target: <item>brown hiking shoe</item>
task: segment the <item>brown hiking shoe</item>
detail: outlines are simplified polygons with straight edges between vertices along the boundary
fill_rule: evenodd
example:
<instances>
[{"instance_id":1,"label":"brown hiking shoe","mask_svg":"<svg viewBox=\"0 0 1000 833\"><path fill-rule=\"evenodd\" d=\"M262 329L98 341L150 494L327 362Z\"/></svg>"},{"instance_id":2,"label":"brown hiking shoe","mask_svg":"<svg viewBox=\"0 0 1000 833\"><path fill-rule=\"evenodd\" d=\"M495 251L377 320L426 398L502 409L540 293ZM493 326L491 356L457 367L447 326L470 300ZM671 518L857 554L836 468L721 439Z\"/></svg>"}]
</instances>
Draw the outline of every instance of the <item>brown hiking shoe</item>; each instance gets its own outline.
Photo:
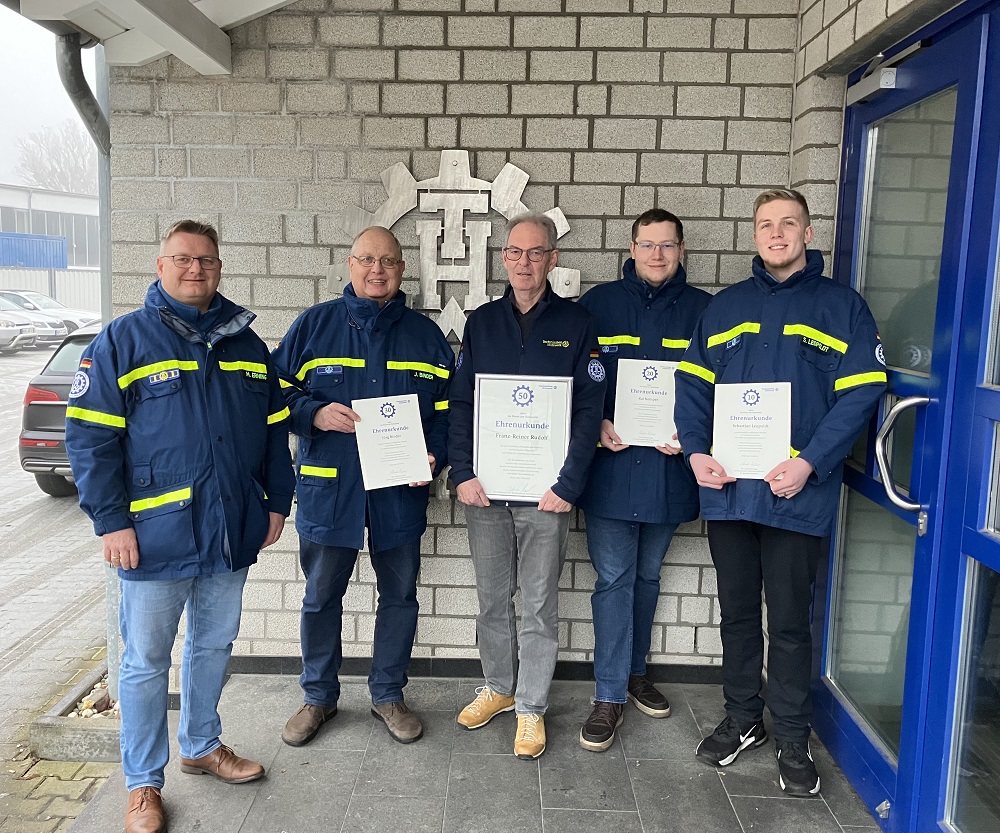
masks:
<instances>
[{"instance_id":1,"label":"brown hiking shoe","mask_svg":"<svg viewBox=\"0 0 1000 833\"><path fill-rule=\"evenodd\" d=\"M324 723L337 714L337 706L326 707L306 703L287 721L280 738L287 744L295 747L304 745L311 741Z\"/></svg>"},{"instance_id":2,"label":"brown hiking shoe","mask_svg":"<svg viewBox=\"0 0 1000 833\"><path fill-rule=\"evenodd\" d=\"M130 791L127 810L125 818L125 833L163 833L166 829L166 820L162 802L160 790L150 786L145 786Z\"/></svg>"},{"instance_id":3,"label":"brown hiking shoe","mask_svg":"<svg viewBox=\"0 0 1000 833\"><path fill-rule=\"evenodd\" d=\"M422 724L415 714L401 701L382 704L372 704L371 711L374 716L384 722L389 733L394 739L401 743L413 743L422 736L423 730Z\"/></svg>"}]
</instances>

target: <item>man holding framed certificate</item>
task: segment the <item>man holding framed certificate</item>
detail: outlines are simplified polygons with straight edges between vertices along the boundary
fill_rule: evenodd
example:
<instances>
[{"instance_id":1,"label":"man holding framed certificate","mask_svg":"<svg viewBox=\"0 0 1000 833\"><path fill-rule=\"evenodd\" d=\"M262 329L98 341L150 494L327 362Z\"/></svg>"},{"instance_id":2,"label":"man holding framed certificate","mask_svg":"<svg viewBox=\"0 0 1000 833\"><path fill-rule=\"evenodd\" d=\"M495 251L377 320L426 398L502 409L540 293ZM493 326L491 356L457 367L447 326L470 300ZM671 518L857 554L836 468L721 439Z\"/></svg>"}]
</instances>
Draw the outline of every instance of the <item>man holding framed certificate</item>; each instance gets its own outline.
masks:
<instances>
[{"instance_id":1,"label":"man holding framed certificate","mask_svg":"<svg viewBox=\"0 0 1000 833\"><path fill-rule=\"evenodd\" d=\"M762 685L763 649L761 589L766 596L768 623L768 706L773 719L780 785L788 795L806 797L819 794L820 780L809 749L811 710L811 599L818 562L835 520L845 458L886 389L885 363L876 324L864 300L853 289L823 277L823 255L806 247L813 235L806 199L796 191L776 190L759 194L754 207L754 240L758 252L749 278L718 293L703 314L676 374L677 396L675 416L684 449L701 490L701 514L708 522L709 543L718 578L726 718L697 748L697 757L715 766L730 765L743 750L764 745Z\"/></svg>"},{"instance_id":2,"label":"man holding framed certificate","mask_svg":"<svg viewBox=\"0 0 1000 833\"><path fill-rule=\"evenodd\" d=\"M274 353L292 418L291 429L299 438L296 528L300 538L300 560L306 581L301 620L303 706L286 722L281 738L293 747L308 743L336 712L340 689L342 602L368 529L368 546L378 588L371 673L368 680L374 717L383 721L392 738L406 744L420 739L423 725L402 698L419 613L415 586L420 564L419 541L425 529L430 480L445 466L448 416L448 389L455 354L433 321L406 307L406 295L399 290L405 265L399 242L386 228L370 227L355 238L348 261L351 281L340 298L314 306L300 315ZM359 441L364 443L364 460L359 454Z\"/></svg>"},{"instance_id":3,"label":"man holding framed certificate","mask_svg":"<svg viewBox=\"0 0 1000 833\"><path fill-rule=\"evenodd\" d=\"M677 216L662 209L651 209L638 217L631 228L630 257L623 266L622 279L597 286L585 294L579 303L596 317L600 360L608 376L600 441L579 506L585 511L588 546L597 577L593 596L595 703L580 733L581 747L596 752L608 750L623 719L623 704L630 698L644 714L661 719L671 714L668 700L646 677L646 657L650 648L652 623L659 595L661 566L677 525L698 518L698 491L693 475L683 460L673 424L674 369L686 348L696 323L712 296L687 284L684 266L683 224Z\"/></svg>"},{"instance_id":4,"label":"man holding framed certificate","mask_svg":"<svg viewBox=\"0 0 1000 833\"><path fill-rule=\"evenodd\" d=\"M558 261L555 224L544 214L525 214L510 220L503 255L510 282L502 298L475 309L468 318L451 393L449 456L459 501L464 504L480 609L476 627L486 683L457 719L467 729L480 728L501 712L516 710L518 722L513 751L521 759L535 759L545 751L544 717L558 650L558 581L565 555L570 511L583 488L599 434L605 379L604 367L590 353L598 347L593 319L581 306L556 295L546 278ZM512 595L519 586L522 600L521 630L518 634Z\"/></svg>"}]
</instances>

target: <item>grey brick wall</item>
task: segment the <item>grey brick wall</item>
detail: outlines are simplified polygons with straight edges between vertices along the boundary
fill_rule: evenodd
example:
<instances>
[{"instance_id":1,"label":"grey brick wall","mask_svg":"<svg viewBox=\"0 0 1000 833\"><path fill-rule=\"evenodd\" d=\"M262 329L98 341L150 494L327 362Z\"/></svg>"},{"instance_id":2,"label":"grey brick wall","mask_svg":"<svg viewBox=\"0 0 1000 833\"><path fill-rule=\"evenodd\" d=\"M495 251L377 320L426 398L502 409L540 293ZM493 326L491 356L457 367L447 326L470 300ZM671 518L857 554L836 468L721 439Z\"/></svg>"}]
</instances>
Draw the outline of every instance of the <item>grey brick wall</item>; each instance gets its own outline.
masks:
<instances>
[{"instance_id":1,"label":"grey brick wall","mask_svg":"<svg viewBox=\"0 0 1000 833\"><path fill-rule=\"evenodd\" d=\"M327 297L326 267L343 260L349 238L335 223L336 212L354 204L373 212L386 197L379 174L395 162L403 162L418 180L436 174L441 150L457 146L470 151L473 175L491 180L509 160L531 177L523 199L534 210L562 207L570 224L559 264L580 270L583 288L618 277L633 215L657 204L685 218L690 279L711 290L745 277L749 266L748 202L760 188L786 185L801 170L818 183L837 167L834 155L806 143L790 161L798 20L795 0L308 0L233 30L234 71L231 77L201 77L175 58L112 73L114 296L116 314L136 307L148 282L158 233L180 215L195 214L217 222L223 234L224 289L258 313L257 331L273 344L302 309ZM433 499L425 539L416 656L475 657L475 593L461 506L448 499ZM721 659L714 574L700 522L682 527L666 559L652 650L654 663L717 664ZM247 586L244 625L235 650L241 654L296 655L302 580L295 555L297 542L291 524L279 545L264 553ZM574 517L570 553L562 578L560 639L563 659L591 659L593 646L589 599L595 577L586 552L583 519ZM361 556L343 617L347 654L370 654L375 592L370 562ZM419 266L412 213L395 226L408 250L407 288L414 288ZM491 289L503 282L495 256ZM493 249L500 245L500 223L494 223ZM802 116L821 108L799 106Z\"/></svg>"}]
</instances>

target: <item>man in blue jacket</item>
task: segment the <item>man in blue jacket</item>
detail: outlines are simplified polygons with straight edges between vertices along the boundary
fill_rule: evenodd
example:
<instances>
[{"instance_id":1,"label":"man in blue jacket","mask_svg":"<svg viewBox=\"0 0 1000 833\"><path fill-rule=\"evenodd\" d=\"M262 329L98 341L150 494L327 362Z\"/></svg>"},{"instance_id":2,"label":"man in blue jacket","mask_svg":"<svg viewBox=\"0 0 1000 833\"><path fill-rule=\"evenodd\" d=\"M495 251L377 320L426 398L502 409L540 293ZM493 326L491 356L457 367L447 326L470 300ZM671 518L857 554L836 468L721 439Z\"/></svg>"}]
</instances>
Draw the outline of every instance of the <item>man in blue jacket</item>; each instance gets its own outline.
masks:
<instances>
[{"instance_id":1,"label":"man in blue jacket","mask_svg":"<svg viewBox=\"0 0 1000 833\"><path fill-rule=\"evenodd\" d=\"M164 235L157 263L158 280L149 288L143 308L112 321L85 351L68 397L66 443L82 506L103 540L104 560L121 571L120 626L124 644L119 684L122 764L129 793L126 833L157 833L166 827L161 795L168 756L167 687L172 648L181 612L187 611L178 738L182 772L213 775L228 783L250 782L265 774L261 764L240 757L220 742L221 724L217 709L233 642L239 630L244 582L259 550L277 542L290 509L294 483L288 447L288 414L266 346L249 327L255 316L217 293L221 275L217 232L208 224L187 220L174 224Z\"/></svg>"},{"instance_id":2,"label":"man in blue jacket","mask_svg":"<svg viewBox=\"0 0 1000 833\"><path fill-rule=\"evenodd\" d=\"M343 599L368 529L368 545L378 592L371 671L368 679L373 716L383 721L394 740L408 744L422 737L422 724L404 702L403 690L417 625L418 606L416 584L420 563L420 539L425 529L430 480L446 465L449 383L455 355L438 327L426 317L406 307L406 296L400 289L405 264L398 240L385 228L371 226L355 238L348 260L351 280L342 297L302 312L274 353L292 418L291 429L299 438L297 529L300 540L300 562L307 582L300 616L304 704L287 722L281 738L294 747L310 742L324 722L335 716L340 693L341 639ZM355 433L359 415L350 407L354 399L417 394L429 461L425 481L365 492Z\"/></svg>"},{"instance_id":3,"label":"man in blue jacket","mask_svg":"<svg viewBox=\"0 0 1000 833\"><path fill-rule=\"evenodd\" d=\"M502 298L478 308L468 317L452 390L452 422L449 437L449 456L459 501L464 504L480 609L477 631L485 680L476 697L459 715L458 723L468 729L480 728L501 712L516 710L518 721L513 751L521 759L535 759L543 753L546 745L544 719L558 648L558 580L565 557L570 511L583 489L600 430L605 374L596 357L597 340L592 317L580 305L557 296L546 278L558 261L555 224L544 214L526 214L510 219L503 258L510 282ZM573 381L569 450L557 479L536 504L489 500L476 474L473 459L476 374L509 374L571 377ZM520 587L522 604L521 627L518 635L512 598L516 587Z\"/></svg>"},{"instance_id":4,"label":"man in blue jacket","mask_svg":"<svg viewBox=\"0 0 1000 833\"><path fill-rule=\"evenodd\" d=\"M758 252L751 277L718 293L702 316L678 371L675 415L681 442L700 488L701 514L707 520L710 549L718 577L726 718L697 748L697 757L712 765L727 766L744 750L767 742L763 725L761 589L766 596L768 623L768 706L773 719L780 785L790 796L818 795L821 783L809 749L812 651L810 628L812 592L818 563L836 515L845 458L886 389L884 357L875 322L864 300L853 289L823 277L823 255L806 247L813 237L806 200L796 191L775 190L761 193L754 205L754 240ZM711 455L716 384L791 382L791 446L788 457L760 479L735 479Z\"/></svg>"},{"instance_id":5,"label":"man in blue jacket","mask_svg":"<svg viewBox=\"0 0 1000 833\"><path fill-rule=\"evenodd\" d=\"M614 428L619 361L680 361L696 323L712 296L686 283L682 221L664 209L650 209L633 222L629 258L624 265L622 279L597 286L584 295L580 302L596 319L601 362L608 376L600 441L579 506L585 511L588 548L597 576L592 602L595 639L594 664L596 687L594 706L581 731L580 742L584 749L599 752L609 748L623 719L623 704L630 698L641 712L657 719L670 716L669 701L645 676L654 615L659 595L661 566L677 525L698 518L698 488L676 442L650 448L625 444Z\"/></svg>"}]
</instances>

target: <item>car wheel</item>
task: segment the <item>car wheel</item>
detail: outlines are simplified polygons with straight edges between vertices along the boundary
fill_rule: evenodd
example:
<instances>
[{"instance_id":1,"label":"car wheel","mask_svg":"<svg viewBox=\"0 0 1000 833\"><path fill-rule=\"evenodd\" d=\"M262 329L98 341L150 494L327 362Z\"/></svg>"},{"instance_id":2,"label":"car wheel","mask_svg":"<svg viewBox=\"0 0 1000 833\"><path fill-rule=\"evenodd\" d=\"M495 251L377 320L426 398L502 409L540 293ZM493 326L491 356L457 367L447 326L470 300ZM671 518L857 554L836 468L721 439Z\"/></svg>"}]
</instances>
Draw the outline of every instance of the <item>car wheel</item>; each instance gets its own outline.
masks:
<instances>
[{"instance_id":1,"label":"car wheel","mask_svg":"<svg viewBox=\"0 0 1000 833\"><path fill-rule=\"evenodd\" d=\"M75 484L64 477L59 475L49 474L35 474L36 483L43 492L54 497L68 497L77 494L77 488Z\"/></svg>"}]
</instances>

